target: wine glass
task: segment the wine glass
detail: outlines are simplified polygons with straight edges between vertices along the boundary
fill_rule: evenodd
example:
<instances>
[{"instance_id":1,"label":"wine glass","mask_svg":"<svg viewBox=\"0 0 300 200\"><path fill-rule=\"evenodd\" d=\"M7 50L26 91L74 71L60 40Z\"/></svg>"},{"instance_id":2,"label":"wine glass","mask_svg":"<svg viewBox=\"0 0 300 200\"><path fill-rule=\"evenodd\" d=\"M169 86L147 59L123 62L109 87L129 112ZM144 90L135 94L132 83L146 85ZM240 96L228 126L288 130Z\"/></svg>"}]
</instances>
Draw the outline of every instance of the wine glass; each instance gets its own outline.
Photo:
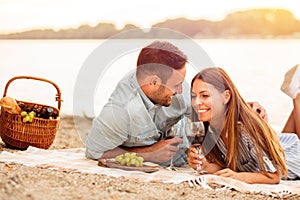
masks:
<instances>
[{"instance_id":1,"label":"wine glass","mask_svg":"<svg viewBox=\"0 0 300 200\"><path fill-rule=\"evenodd\" d=\"M177 126L175 125L171 127L169 131L166 132L165 139L171 139L175 137L177 137L182 138L183 136L183 131ZM173 160L173 156L172 156L170 161L170 165L165 169L169 170L176 171L176 168L174 167ZM174 143L172 145L176 146L180 143Z\"/></svg>"},{"instance_id":2,"label":"wine glass","mask_svg":"<svg viewBox=\"0 0 300 200\"><path fill-rule=\"evenodd\" d=\"M197 153L200 159L204 159L204 155L202 151L202 147L201 147L205 137L205 128L203 122L191 122L190 131L191 129L191 131L187 133L187 137L193 147L195 147ZM198 174L204 174L206 171L201 168L203 167L199 164L198 164L195 172Z\"/></svg>"}]
</instances>

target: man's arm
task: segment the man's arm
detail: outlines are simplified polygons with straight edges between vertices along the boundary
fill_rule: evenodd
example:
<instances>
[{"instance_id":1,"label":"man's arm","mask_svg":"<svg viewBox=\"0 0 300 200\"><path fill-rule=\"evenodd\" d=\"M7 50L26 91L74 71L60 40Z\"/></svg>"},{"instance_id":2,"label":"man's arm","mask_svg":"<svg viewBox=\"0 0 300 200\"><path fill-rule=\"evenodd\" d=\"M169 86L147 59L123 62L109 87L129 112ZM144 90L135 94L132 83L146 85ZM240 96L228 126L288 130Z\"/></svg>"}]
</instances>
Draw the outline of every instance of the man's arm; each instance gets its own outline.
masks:
<instances>
[{"instance_id":1,"label":"man's arm","mask_svg":"<svg viewBox=\"0 0 300 200\"><path fill-rule=\"evenodd\" d=\"M136 152L138 156L144 157L144 160L159 163L168 161L179 150L177 146L171 145L177 143L181 143L184 141L179 138L175 138L167 140L162 140L155 143L151 145L140 147L126 147L122 146L124 142L128 139L129 125L129 119L128 114L123 107L119 107L115 105L111 106L105 106L98 117L94 119L92 128L88 136L86 143L86 153L87 157L92 159L109 158L114 158L118 155L122 154L126 152Z\"/></svg>"},{"instance_id":2,"label":"man's arm","mask_svg":"<svg viewBox=\"0 0 300 200\"><path fill-rule=\"evenodd\" d=\"M145 161L155 162L159 163L168 161L173 155L174 157L176 153L179 149L178 147L173 145L174 144L182 143L183 142L181 138L173 138L171 139L158 141L158 142L152 145L143 147L126 147L120 146L110 150L104 152L101 158L113 158L117 156L118 155L128 152L133 152L137 153L138 156L142 156L143 157Z\"/></svg>"},{"instance_id":3,"label":"man's arm","mask_svg":"<svg viewBox=\"0 0 300 200\"><path fill-rule=\"evenodd\" d=\"M105 105L102 110L99 116L93 120L92 126L87 138L86 143L86 154L87 158L94 159L98 159L102 157L104 152L107 151L112 150L121 145L128 139L128 134L127 136L128 131L127 127L129 127L128 122L128 116L125 110L119 106L113 105Z\"/></svg>"}]
</instances>

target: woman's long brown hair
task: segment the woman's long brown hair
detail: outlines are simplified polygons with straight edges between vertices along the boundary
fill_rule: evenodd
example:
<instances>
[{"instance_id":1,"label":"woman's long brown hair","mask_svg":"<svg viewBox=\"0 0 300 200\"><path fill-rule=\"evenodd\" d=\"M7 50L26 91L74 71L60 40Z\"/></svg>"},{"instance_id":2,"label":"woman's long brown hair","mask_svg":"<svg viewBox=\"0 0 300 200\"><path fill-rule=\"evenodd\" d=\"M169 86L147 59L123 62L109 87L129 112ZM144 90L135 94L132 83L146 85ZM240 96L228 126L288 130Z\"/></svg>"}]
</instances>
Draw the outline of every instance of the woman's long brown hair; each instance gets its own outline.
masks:
<instances>
[{"instance_id":1,"label":"woman's long brown hair","mask_svg":"<svg viewBox=\"0 0 300 200\"><path fill-rule=\"evenodd\" d=\"M276 168L281 170L281 173L286 177L287 171L285 163L285 155L277 136L274 130L270 127L268 123L261 119L258 115L245 101L226 72L221 68L211 67L213 68L207 68L198 73L192 80L191 84L192 88L194 81L199 79L214 86L218 91L223 92L228 89L232 95L227 105L226 114L223 124L223 128L220 135L226 134L227 131L228 139L226 161L220 160L220 155L211 155L216 160L214 161L235 171L237 170L237 161L240 161L239 148L239 143L241 131L240 121L242 124L242 129L247 132L254 141L254 144L257 151L261 169L266 170L263 164L262 151L266 153L271 158L274 163ZM192 119L198 116L193 110ZM216 151L212 151L211 154L216 154Z\"/></svg>"}]
</instances>

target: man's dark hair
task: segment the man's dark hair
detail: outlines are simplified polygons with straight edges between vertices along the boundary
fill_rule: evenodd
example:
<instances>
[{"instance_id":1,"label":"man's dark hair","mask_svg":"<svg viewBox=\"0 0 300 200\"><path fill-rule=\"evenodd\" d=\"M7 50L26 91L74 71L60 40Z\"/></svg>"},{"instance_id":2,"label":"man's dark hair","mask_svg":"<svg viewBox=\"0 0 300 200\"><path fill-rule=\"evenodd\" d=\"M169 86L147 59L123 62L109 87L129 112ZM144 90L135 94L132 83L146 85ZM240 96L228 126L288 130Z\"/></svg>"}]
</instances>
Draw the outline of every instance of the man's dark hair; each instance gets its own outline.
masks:
<instances>
[{"instance_id":1,"label":"man's dark hair","mask_svg":"<svg viewBox=\"0 0 300 200\"><path fill-rule=\"evenodd\" d=\"M177 47L170 43L165 41L155 41L142 49L139 55L137 62L137 78L142 77L142 74L152 75L156 75L160 77L164 83L165 83L172 74L173 70L177 70L182 69L185 65L187 61L187 56L177 48Z\"/></svg>"}]
</instances>

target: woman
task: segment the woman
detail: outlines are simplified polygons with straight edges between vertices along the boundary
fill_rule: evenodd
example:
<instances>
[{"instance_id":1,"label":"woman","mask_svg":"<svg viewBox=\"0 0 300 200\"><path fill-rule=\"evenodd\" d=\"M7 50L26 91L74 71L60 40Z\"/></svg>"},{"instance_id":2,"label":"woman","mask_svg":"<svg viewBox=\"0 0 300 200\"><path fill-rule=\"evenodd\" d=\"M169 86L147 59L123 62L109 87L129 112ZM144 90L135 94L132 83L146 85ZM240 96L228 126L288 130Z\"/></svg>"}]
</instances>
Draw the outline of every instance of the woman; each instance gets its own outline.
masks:
<instances>
[{"instance_id":1,"label":"woman","mask_svg":"<svg viewBox=\"0 0 300 200\"><path fill-rule=\"evenodd\" d=\"M280 182L281 177L296 178L300 173L298 168L288 170L285 161L285 153L279 139L282 139L285 143L282 145L288 150L292 149L299 151L293 145L298 145L299 141L295 134L282 134L278 137L274 130L270 127L268 123L260 118L256 112L245 102L230 78L224 70L220 68L207 68L198 73L192 80L191 97L192 101L193 113L192 119L203 121L207 126L207 133L203 145L203 150L205 154L205 158L200 160L194 147L190 147L190 151L188 157L189 165L195 169L198 164L201 164L204 169L209 173L217 175L237 179L249 183L261 183L276 184ZM294 152L290 153L290 154L296 157ZM300 94L297 97L300 103Z\"/></svg>"}]
</instances>

